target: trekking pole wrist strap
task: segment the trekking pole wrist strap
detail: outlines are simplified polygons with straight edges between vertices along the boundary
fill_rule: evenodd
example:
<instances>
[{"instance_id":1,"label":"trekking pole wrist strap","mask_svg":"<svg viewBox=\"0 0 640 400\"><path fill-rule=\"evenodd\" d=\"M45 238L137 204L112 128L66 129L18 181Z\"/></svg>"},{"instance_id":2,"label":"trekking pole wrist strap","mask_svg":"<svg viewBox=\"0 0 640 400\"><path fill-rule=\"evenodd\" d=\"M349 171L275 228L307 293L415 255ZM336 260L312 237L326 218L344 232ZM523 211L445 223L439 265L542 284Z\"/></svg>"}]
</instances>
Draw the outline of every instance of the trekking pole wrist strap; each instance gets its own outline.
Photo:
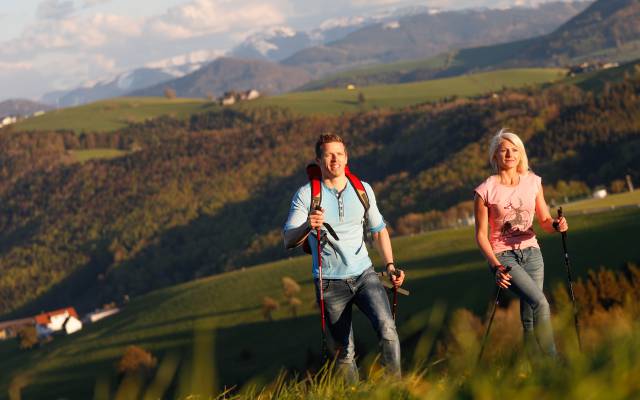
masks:
<instances>
[{"instance_id":1,"label":"trekking pole wrist strap","mask_svg":"<svg viewBox=\"0 0 640 400\"><path fill-rule=\"evenodd\" d=\"M490 265L490 267L492 270L495 275L498 271L502 271L506 270L506 267L504 265L500 264L493 266Z\"/></svg>"}]
</instances>

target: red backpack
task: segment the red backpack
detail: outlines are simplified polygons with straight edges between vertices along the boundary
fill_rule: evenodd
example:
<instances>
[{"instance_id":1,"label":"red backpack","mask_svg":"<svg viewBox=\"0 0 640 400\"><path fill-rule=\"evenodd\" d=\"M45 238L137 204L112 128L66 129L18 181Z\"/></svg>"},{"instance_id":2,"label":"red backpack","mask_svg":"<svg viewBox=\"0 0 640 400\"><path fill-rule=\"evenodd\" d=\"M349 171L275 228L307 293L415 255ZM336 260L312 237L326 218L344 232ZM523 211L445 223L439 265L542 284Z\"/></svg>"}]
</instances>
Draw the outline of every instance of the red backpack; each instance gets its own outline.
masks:
<instances>
[{"instance_id":1,"label":"red backpack","mask_svg":"<svg viewBox=\"0 0 640 400\"><path fill-rule=\"evenodd\" d=\"M322 175L320 167L317 164L313 163L307 166L306 169L307 175L310 182L311 190L311 199L310 210L316 209L320 207L322 199L322 189L321 185L322 179ZM366 228L367 214L370 207L369 199L361 180L354 174L350 171L348 166L345 166L345 175L355 190L358 197L364 208L364 223ZM307 235L293 247L298 247L301 243L306 254L311 254L311 249L307 239L308 235Z\"/></svg>"}]
</instances>

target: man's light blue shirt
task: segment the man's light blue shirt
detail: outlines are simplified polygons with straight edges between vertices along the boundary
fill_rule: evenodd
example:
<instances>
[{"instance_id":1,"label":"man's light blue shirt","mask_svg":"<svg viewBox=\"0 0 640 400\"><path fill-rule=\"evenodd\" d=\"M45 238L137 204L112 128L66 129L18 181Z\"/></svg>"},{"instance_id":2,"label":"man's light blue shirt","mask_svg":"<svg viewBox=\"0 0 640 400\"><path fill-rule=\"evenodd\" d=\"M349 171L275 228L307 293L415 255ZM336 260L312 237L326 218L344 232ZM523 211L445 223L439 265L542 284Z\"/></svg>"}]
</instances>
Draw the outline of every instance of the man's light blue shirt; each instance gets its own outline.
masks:
<instances>
[{"instance_id":1,"label":"man's light blue shirt","mask_svg":"<svg viewBox=\"0 0 640 400\"><path fill-rule=\"evenodd\" d=\"M358 276L372 265L364 242L363 231L364 208L353 186L348 181L346 186L341 193L322 184L322 195L321 206L324 210L324 221L334 229L339 239L337 240L329 234L327 235L329 243L325 244L322 250L322 257L323 279L342 279ZM311 200L311 193L310 182L298 189L293 198L287 220L284 226L285 231L301 226L307 222ZM369 184L362 182L368 196L370 205L368 212L368 230L373 233L380 232L386 225L376 203L375 196ZM317 240L314 231L307 236L312 252L313 261L312 272L314 277L318 278L317 247Z\"/></svg>"}]
</instances>

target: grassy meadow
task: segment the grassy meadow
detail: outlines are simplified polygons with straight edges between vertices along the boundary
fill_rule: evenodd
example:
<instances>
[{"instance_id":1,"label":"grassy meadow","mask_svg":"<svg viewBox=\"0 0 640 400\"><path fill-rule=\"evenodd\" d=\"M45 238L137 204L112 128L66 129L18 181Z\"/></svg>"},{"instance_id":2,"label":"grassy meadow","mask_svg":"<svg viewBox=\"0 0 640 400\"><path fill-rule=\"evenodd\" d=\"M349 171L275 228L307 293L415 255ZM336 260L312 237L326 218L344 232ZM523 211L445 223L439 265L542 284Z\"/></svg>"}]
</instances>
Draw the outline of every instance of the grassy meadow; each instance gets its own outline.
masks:
<instances>
[{"instance_id":1,"label":"grassy meadow","mask_svg":"<svg viewBox=\"0 0 640 400\"><path fill-rule=\"evenodd\" d=\"M618 207L640 206L640 190L636 190L632 192L626 192L615 194L611 194L603 199L590 198L578 201L576 201L563 205L563 210L570 214L573 213L586 213L605 209L607 208L612 210Z\"/></svg>"},{"instance_id":2,"label":"grassy meadow","mask_svg":"<svg viewBox=\"0 0 640 400\"><path fill-rule=\"evenodd\" d=\"M566 71L562 69L540 68L536 69L511 69L465 75L457 77L401 84L378 85L361 87L351 91L346 88L340 88L288 93L277 96L266 97L239 107L252 107L275 106L287 108L302 114L338 114L346 112L355 112L380 108L400 108L416 104L435 101L454 96L469 97L500 90L505 87L514 88L556 81L563 78ZM359 98L360 92L364 97L364 101L360 103Z\"/></svg>"},{"instance_id":3,"label":"grassy meadow","mask_svg":"<svg viewBox=\"0 0 640 400\"><path fill-rule=\"evenodd\" d=\"M95 149L75 150L69 152L76 162L85 162L89 160L98 159L109 159L119 157L127 154L129 152L121 150L108 148L99 148Z\"/></svg>"},{"instance_id":4,"label":"grassy meadow","mask_svg":"<svg viewBox=\"0 0 640 400\"><path fill-rule=\"evenodd\" d=\"M99 132L106 132L116 130L126 126L130 123L135 123L165 115L177 118L186 118L193 114L218 109L217 104L203 99L185 99L181 98L171 99L160 97L137 98L133 97L123 97L100 101L85 105L50 111L41 116L30 118L15 124L14 130L52 130L63 129L72 130L79 134L84 131Z\"/></svg>"},{"instance_id":5,"label":"grassy meadow","mask_svg":"<svg viewBox=\"0 0 640 400\"><path fill-rule=\"evenodd\" d=\"M17 340L0 342L0 370L12 372L0 374L0 396L19 393L25 398L120 398L124 386L130 385L140 398L158 398L157 393L172 393L168 397L185 398L194 393L214 393L224 386L245 385L260 387L275 377L281 368L302 371L319 364L320 326L318 312L315 307L308 256L301 256L215 276L156 291L132 300L118 315L89 326L73 336L58 337L52 342L31 350L19 350ZM441 314L450 316L456 309L464 308L483 316L494 289L486 265L475 246L472 227L432 232L394 239L394 252L399 265L407 271L406 287L412 296L400 298L398 324L406 365L411 366L422 342L416 340L416 318L431 315L439 309ZM570 217L569 250L576 277L585 277L588 270L604 265L613 268L621 267L625 261L640 261L636 240L640 222L640 209L624 209L603 213ZM126 347L133 344L140 346L153 354L158 360L157 374L121 380L114 366ZM540 234L540 240L546 263L546 288L548 292L566 281L559 235ZM356 311L355 322L357 350L363 360L363 371L369 371L377 340L368 322ZM285 276L293 277L300 285L300 304L294 317L292 308L285 303L281 280ZM280 307L272 313L273 321L266 321L261 302L266 295L280 302ZM485 386L484 392L491 398L491 388ZM381 263L374 257L375 266Z\"/></svg>"},{"instance_id":6,"label":"grassy meadow","mask_svg":"<svg viewBox=\"0 0 640 400\"><path fill-rule=\"evenodd\" d=\"M369 110L376 108L400 108L416 104L440 100L452 96L469 97L500 90L504 87L519 87L556 81L562 78L565 72L561 69L514 69L472 74L458 77L404 84L371 86L349 90L345 88L288 93L276 96L271 96L233 106L242 109L248 109L273 106L287 108L296 113L305 114L336 114ZM79 134L83 132L110 132L124 127L130 123L139 122L165 115L180 118L186 118L193 114L218 110L219 106L213 102L202 99L168 99L161 97L138 98L132 97L122 97L92 103L80 106L55 110L40 116L27 119L15 124L12 130L50 130L65 129L72 130ZM358 102L359 93L363 94L364 102Z\"/></svg>"}]
</instances>

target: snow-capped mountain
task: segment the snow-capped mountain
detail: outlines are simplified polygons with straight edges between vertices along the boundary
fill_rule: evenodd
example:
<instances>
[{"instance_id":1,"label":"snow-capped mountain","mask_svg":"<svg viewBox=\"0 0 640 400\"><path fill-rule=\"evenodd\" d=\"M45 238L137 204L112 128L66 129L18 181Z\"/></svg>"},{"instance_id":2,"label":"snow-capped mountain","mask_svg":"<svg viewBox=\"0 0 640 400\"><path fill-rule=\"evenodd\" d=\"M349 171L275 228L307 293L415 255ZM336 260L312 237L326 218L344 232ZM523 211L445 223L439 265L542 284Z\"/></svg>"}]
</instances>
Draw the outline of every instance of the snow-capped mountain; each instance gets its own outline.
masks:
<instances>
[{"instance_id":1,"label":"snow-capped mountain","mask_svg":"<svg viewBox=\"0 0 640 400\"><path fill-rule=\"evenodd\" d=\"M114 77L98 81L90 81L83 83L80 87L66 91L58 91L46 93L40 100L44 103L59 107L75 106L103 99L121 96L131 92L178 78L191 73L197 70L221 53L208 51L181 55L147 64L145 67L122 73Z\"/></svg>"}]
</instances>

